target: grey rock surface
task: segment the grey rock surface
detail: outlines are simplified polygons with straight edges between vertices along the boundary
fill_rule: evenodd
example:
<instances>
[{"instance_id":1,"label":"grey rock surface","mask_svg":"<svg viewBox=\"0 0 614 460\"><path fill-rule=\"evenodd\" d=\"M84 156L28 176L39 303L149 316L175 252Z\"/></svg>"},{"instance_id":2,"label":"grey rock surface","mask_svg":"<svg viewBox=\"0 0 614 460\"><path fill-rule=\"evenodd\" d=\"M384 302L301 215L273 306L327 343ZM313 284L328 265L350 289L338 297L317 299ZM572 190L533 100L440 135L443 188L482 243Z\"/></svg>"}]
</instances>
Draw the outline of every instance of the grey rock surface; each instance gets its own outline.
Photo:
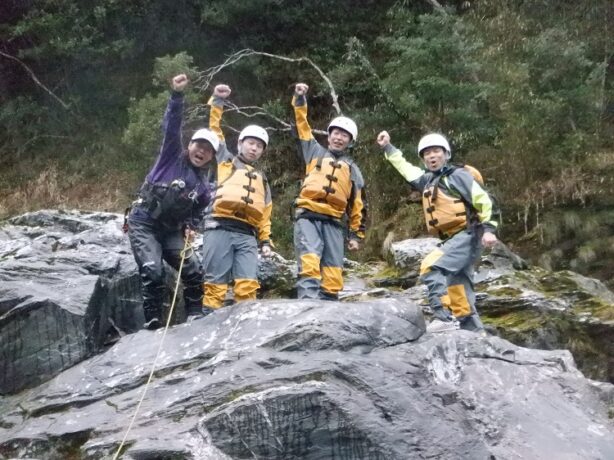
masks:
<instances>
[{"instance_id":1,"label":"grey rock surface","mask_svg":"<svg viewBox=\"0 0 614 460\"><path fill-rule=\"evenodd\" d=\"M0 375L0 395L36 385L84 359L104 346L109 332L116 329L128 332L135 332L143 322L140 297L140 288L135 264L125 238L120 230L119 215L107 213L90 213L51 211L40 211L26 214L12 219L0 229L0 353L4 370Z\"/></svg>"},{"instance_id":2,"label":"grey rock surface","mask_svg":"<svg viewBox=\"0 0 614 460\"><path fill-rule=\"evenodd\" d=\"M44 210L29 213L13 218L0 228L0 356L3 370L0 374L0 394L7 394L38 385L65 369L100 351L123 335L139 330L144 322L138 272L127 237L121 230L123 216L114 213ZM294 267L275 253L271 259L261 259L260 275L264 290L276 289L280 292L290 289L294 282ZM174 270L167 266L168 302L170 306L176 278ZM173 316L173 322L182 322L185 318L180 294ZM199 256L200 240L195 245L195 257Z\"/></svg>"},{"instance_id":3,"label":"grey rock surface","mask_svg":"<svg viewBox=\"0 0 614 460\"><path fill-rule=\"evenodd\" d=\"M475 275L477 295L476 304L482 319L490 331L522 346L545 349L570 349L580 369L589 377L614 383L614 294L601 282L570 271L553 272L530 266L502 243L498 243L493 249L484 253ZM391 245L398 273L395 278L385 279L387 285L404 287L416 278L421 260L434 246L436 240L428 239L405 240ZM426 313L430 313L426 299L426 289L418 285L400 292L391 292L390 296L420 303ZM374 280L376 285L380 285L381 280Z\"/></svg>"},{"instance_id":4,"label":"grey rock surface","mask_svg":"<svg viewBox=\"0 0 614 460\"><path fill-rule=\"evenodd\" d=\"M409 239L392 243L390 247L390 252L395 266L402 269L408 269L419 272L420 263L425 256L433 250L435 249L440 240L435 238L419 238L417 239Z\"/></svg>"},{"instance_id":5,"label":"grey rock surface","mask_svg":"<svg viewBox=\"0 0 614 460\"><path fill-rule=\"evenodd\" d=\"M167 333L143 331L126 336L104 353L82 362L39 387L0 400L0 458L89 459L111 458L121 443L141 397L161 340L165 338L151 381L126 442L122 458L131 459L373 459L443 458L466 459L614 459L614 428L606 412L614 402L614 386L584 379L568 351L544 351L521 348L497 337L483 337L462 330L436 335L424 334L425 324L419 306L390 298L362 302L274 301L248 302L219 310L206 318L172 327Z\"/></svg>"}]
</instances>

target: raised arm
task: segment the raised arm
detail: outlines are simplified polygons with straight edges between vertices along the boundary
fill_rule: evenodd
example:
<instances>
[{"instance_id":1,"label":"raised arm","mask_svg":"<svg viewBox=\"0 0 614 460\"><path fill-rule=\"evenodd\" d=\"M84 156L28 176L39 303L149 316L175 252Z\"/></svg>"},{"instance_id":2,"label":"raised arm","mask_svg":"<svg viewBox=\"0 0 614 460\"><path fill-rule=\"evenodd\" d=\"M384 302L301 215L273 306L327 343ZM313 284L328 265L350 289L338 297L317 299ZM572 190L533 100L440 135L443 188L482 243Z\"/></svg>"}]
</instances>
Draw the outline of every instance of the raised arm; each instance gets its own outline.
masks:
<instances>
[{"instance_id":1,"label":"raised arm","mask_svg":"<svg viewBox=\"0 0 614 460\"><path fill-rule=\"evenodd\" d=\"M296 83L295 90L292 100L292 104L294 111L297 133L301 147L303 158L306 164L309 164L316 150L322 148L317 142L313 136L312 131L307 118L308 109L306 95L309 89L308 85L301 83Z\"/></svg>"},{"instance_id":2,"label":"raised arm","mask_svg":"<svg viewBox=\"0 0 614 460\"><path fill-rule=\"evenodd\" d=\"M208 102L210 108L209 125L209 129L215 133L220 140L220 147L216 156L219 163L233 157L227 149L223 132L221 128L221 121L223 114L225 101L231 93L231 90L229 86L224 84L220 84L215 86L213 93Z\"/></svg>"},{"instance_id":3,"label":"raised arm","mask_svg":"<svg viewBox=\"0 0 614 460\"><path fill-rule=\"evenodd\" d=\"M147 181L154 182L160 180L164 170L170 165L176 161L183 149L181 138L181 130L184 102L183 91L188 83L188 77L184 74L180 74L171 79L171 94L164 115L162 123L163 140L160 149L160 151L155 164L147 177Z\"/></svg>"},{"instance_id":4,"label":"raised arm","mask_svg":"<svg viewBox=\"0 0 614 460\"><path fill-rule=\"evenodd\" d=\"M402 152L391 144L390 140L390 136L387 131L383 131L378 134L377 141L378 145L382 147L386 158L408 183L419 190L422 190L423 186L424 170L412 164L405 159Z\"/></svg>"},{"instance_id":5,"label":"raised arm","mask_svg":"<svg viewBox=\"0 0 614 460\"><path fill-rule=\"evenodd\" d=\"M311 128L308 121L307 116L308 111L306 97L309 87L303 83L297 83L295 87L295 92L291 102L294 109L295 118L298 136L301 141L309 141L313 139Z\"/></svg>"},{"instance_id":6,"label":"raised arm","mask_svg":"<svg viewBox=\"0 0 614 460\"><path fill-rule=\"evenodd\" d=\"M209 128L212 131L217 135L221 142L225 142L224 134L221 129L221 121L223 113L225 100L227 99L231 92L230 86L224 84L220 84L215 86L213 93L208 102L210 107Z\"/></svg>"}]
</instances>

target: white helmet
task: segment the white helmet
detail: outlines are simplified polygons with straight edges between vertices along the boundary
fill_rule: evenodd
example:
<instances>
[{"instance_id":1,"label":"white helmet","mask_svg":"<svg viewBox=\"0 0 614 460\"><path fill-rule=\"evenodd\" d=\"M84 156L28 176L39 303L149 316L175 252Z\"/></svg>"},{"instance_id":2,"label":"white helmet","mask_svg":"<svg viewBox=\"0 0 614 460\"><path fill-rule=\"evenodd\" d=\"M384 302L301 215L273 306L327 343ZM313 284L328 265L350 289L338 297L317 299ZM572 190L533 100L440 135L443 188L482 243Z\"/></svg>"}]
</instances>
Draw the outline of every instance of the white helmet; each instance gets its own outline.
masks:
<instances>
[{"instance_id":1,"label":"white helmet","mask_svg":"<svg viewBox=\"0 0 614 460\"><path fill-rule=\"evenodd\" d=\"M422 137L419 142L418 147L418 154L422 159L423 155L422 152L426 149L430 147L440 147L445 150L447 159L451 159L451 149L447 139L443 135L436 133L431 133Z\"/></svg>"},{"instance_id":2,"label":"white helmet","mask_svg":"<svg viewBox=\"0 0 614 460\"><path fill-rule=\"evenodd\" d=\"M263 128L257 125L249 125L241 131L239 136L238 141L241 142L248 137L252 137L260 140L265 144L265 149L269 142L269 137L267 131Z\"/></svg>"},{"instance_id":3,"label":"white helmet","mask_svg":"<svg viewBox=\"0 0 614 460\"><path fill-rule=\"evenodd\" d=\"M357 137L357 126L355 122L351 119L344 116L340 116L333 119L329 124L327 130L329 134L333 128L338 128L343 130L349 133L352 137L352 141L356 141Z\"/></svg>"},{"instance_id":4,"label":"white helmet","mask_svg":"<svg viewBox=\"0 0 614 460\"><path fill-rule=\"evenodd\" d=\"M202 140L204 140L210 143L216 153L218 152L220 142L218 137L215 133L208 129L203 128L196 131L191 138L191 142Z\"/></svg>"}]
</instances>

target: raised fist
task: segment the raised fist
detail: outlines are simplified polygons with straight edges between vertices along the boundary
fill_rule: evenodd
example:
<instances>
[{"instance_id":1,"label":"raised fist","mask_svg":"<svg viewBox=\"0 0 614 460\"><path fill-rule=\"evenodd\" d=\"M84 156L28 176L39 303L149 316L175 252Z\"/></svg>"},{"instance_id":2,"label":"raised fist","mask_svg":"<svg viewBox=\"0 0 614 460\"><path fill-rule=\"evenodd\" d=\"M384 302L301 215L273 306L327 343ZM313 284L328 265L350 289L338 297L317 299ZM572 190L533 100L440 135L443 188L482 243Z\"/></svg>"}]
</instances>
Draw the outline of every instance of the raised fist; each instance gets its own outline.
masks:
<instances>
[{"instance_id":1,"label":"raised fist","mask_svg":"<svg viewBox=\"0 0 614 460\"><path fill-rule=\"evenodd\" d=\"M386 147L386 145L390 144L390 136L388 132L387 131L383 131L378 134L376 141L382 148Z\"/></svg>"},{"instance_id":2,"label":"raised fist","mask_svg":"<svg viewBox=\"0 0 614 460\"><path fill-rule=\"evenodd\" d=\"M299 96L305 95L308 92L309 88L307 84L301 83L297 83L295 87L295 94Z\"/></svg>"},{"instance_id":3,"label":"raised fist","mask_svg":"<svg viewBox=\"0 0 614 460\"><path fill-rule=\"evenodd\" d=\"M225 99L231 94L231 90L229 86L224 84L219 84L217 85L216 85L213 91L213 96L219 97L223 99Z\"/></svg>"},{"instance_id":4,"label":"raised fist","mask_svg":"<svg viewBox=\"0 0 614 460\"><path fill-rule=\"evenodd\" d=\"M172 78L172 88L174 91L181 92L184 90L187 85L189 81L187 76L184 74L180 74Z\"/></svg>"}]
</instances>

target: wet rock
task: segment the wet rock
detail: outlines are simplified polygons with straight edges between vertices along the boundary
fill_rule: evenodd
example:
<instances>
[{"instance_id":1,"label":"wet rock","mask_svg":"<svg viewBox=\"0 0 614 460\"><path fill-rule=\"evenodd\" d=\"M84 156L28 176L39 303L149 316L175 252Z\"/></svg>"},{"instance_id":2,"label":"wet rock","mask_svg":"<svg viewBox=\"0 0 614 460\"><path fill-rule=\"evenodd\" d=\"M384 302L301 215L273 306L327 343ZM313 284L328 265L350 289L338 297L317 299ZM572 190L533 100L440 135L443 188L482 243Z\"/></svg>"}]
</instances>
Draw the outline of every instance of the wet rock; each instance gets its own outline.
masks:
<instances>
[{"instance_id":1,"label":"wet rock","mask_svg":"<svg viewBox=\"0 0 614 460\"><path fill-rule=\"evenodd\" d=\"M373 278L372 283L376 286L384 288L387 287L396 287L400 288L405 289L411 288L417 284L419 280L419 276L418 271L410 271L404 272L395 276L388 276Z\"/></svg>"},{"instance_id":2,"label":"wet rock","mask_svg":"<svg viewBox=\"0 0 614 460\"><path fill-rule=\"evenodd\" d=\"M440 240L435 238L420 238L418 239L410 239L392 243L390 249L395 267L402 269L407 269L414 272L419 272L419 268L422 260L426 255L436 248Z\"/></svg>"},{"instance_id":3,"label":"wet rock","mask_svg":"<svg viewBox=\"0 0 614 460\"><path fill-rule=\"evenodd\" d=\"M8 223L0 228L0 354L3 364L3 371L0 375L0 394L15 392L44 382L61 371L100 351L123 335L139 330L144 322L138 272L127 237L121 230L123 216L111 213L70 211L37 211L10 219ZM260 260L259 277L264 295L289 296L293 289L296 269L293 263L274 253L272 258ZM168 312L176 284L176 272L166 265L168 299L165 304ZM171 317L172 324L186 320L180 293ZM194 242L194 257L200 257L202 237Z\"/></svg>"},{"instance_id":4,"label":"wet rock","mask_svg":"<svg viewBox=\"0 0 614 460\"><path fill-rule=\"evenodd\" d=\"M102 348L112 327L128 332L135 332L143 322L141 310L139 281L134 262L125 238L119 229L120 220L118 215L107 213L90 213L51 211L38 211L14 218L0 230L0 354L3 364L3 371L0 376L0 393L4 394L39 384Z\"/></svg>"},{"instance_id":5,"label":"wet rock","mask_svg":"<svg viewBox=\"0 0 614 460\"><path fill-rule=\"evenodd\" d=\"M489 283L478 285L477 305L484 321L494 327L500 335L520 345L545 349L565 348L571 351L581 370L590 378L614 382L614 309L613 294L602 283L568 271L552 272L537 268L511 273Z\"/></svg>"},{"instance_id":6,"label":"wet rock","mask_svg":"<svg viewBox=\"0 0 614 460\"><path fill-rule=\"evenodd\" d=\"M522 346L545 349L570 349L580 368L590 378L614 382L614 294L601 282L569 271L553 272L530 266L500 241L493 249L484 253L475 274L477 295L476 304L479 312L489 331ZM391 244L395 262L396 275L374 280L389 286L401 286L405 277L416 277L421 258L430 251L437 240L427 239L416 239ZM394 297L405 298L423 305L425 313L429 313L426 300L426 290L420 285L405 291L393 293Z\"/></svg>"},{"instance_id":7,"label":"wet rock","mask_svg":"<svg viewBox=\"0 0 614 460\"><path fill-rule=\"evenodd\" d=\"M295 296L295 285L297 269L296 263L285 259L277 253L273 252L270 258L259 257L258 278L261 287L260 292L260 296L271 297L290 297Z\"/></svg>"},{"instance_id":8,"label":"wet rock","mask_svg":"<svg viewBox=\"0 0 614 460\"><path fill-rule=\"evenodd\" d=\"M497 337L481 337L463 330L436 335L424 334L424 320L417 305L393 299L362 302L268 301L248 302L216 311L202 320L172 327L167 333L143 331L126 336L105 353L86 360L39 387L0 400L0 453L8 458L83 459L110 458L119 447L143 392L161 340L165 338L152 378L126 443L123 458L145 458L220 459L224 458L325 459L490 458L585 458L606 459L614 457L614 430L606 411L614 402L614 386L585 379L575 367L569 351L526 350Z\"/></svg>"}]
</instances>

